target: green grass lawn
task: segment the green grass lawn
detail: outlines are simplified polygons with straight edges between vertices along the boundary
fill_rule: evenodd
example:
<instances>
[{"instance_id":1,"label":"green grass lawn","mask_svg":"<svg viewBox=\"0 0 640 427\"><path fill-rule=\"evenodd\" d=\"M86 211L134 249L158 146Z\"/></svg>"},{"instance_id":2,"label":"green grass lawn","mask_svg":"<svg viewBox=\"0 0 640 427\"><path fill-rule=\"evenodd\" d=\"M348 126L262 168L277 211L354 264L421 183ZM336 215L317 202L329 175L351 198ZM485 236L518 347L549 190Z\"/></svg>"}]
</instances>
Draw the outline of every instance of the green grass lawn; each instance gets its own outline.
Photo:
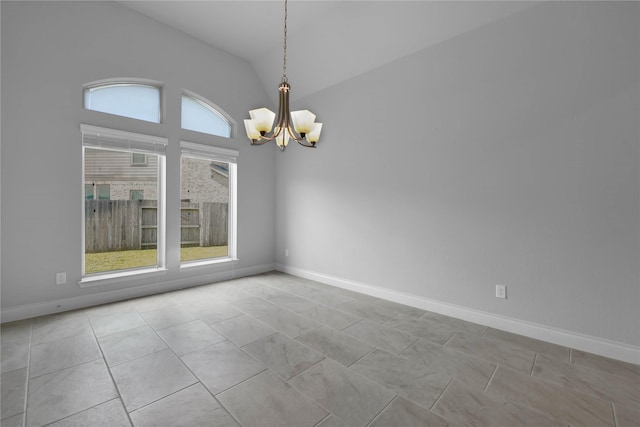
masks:
<instances>
[{"instance_id":1,"label":"green grass lawn","mask_svg":"<svg viewBox=\"0 0 640 427\"><path fill-rule=\"evenodd\" d=\"M97 253L85 254L85 274L89 274L110 271L153 266L157 265L157 253L156 249L147 249L145 250L135 250ZM228 246L214 246L212 247L195 247L181 248L181 262L226 256L228 255Z\"/></svg>"}]
</instances>

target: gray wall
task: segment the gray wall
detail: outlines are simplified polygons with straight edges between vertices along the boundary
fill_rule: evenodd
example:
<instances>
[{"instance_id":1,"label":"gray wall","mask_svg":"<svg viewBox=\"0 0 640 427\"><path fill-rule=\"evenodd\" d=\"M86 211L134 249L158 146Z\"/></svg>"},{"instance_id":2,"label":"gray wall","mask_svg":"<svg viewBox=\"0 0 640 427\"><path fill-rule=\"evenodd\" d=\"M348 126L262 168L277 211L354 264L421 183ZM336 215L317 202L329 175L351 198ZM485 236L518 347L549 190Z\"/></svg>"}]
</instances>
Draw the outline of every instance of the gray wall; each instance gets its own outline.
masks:
<instances>
[{"instance_id":1,"label":"gray wall","mask_svg":"<svg viewBox=\"0 0 640 427\"><path fill-rule=\"evenodd\" d=\"M297 102L294 108L310 108L325 125L318 150L292 149L277 158L276 259L283 266L331 276L573 332L633 345L640 345L640 130L639 3L548 2L402 59ZM507 286L508 300L499 300L494 297L496 283Z\"/></svg>"},{"instance_id":2,"label":"gray wall","mask_svg":"<svg viewBox=\"0 0 640 427\"><path fill-rule=\"evenodd\" d=\"M112 299L118 289L155 286L160 289L170 284L203 282L216 272L233 273L229 265L178 271L180 230L179 139L206 143L210 138L199 133L180 130L180 96L184 88L208 98L227 112L238 124L235 139L216 141L216 145L239 150L238 177L238 254L240 259L234 273L269 268L273 264L275 196L275 150L258 150L247 143L242 120L250 109L269 104L269 98L248 63L169 28L114 2L8 2L2 1L2 242L2 309L35 304L39 310L54 310L46 302L77 298L80 302ZM150 278L124 281L87 289L79 289L82 252L81 123L168 137L167 176L168 274ZM113 77L145 78L164 82L165 123L149 124L82 109L82 84ZM55 272L67 271L68 285L55 286ZM97 292L105 297L81 299Z\"/></svg>"}]
</instances>

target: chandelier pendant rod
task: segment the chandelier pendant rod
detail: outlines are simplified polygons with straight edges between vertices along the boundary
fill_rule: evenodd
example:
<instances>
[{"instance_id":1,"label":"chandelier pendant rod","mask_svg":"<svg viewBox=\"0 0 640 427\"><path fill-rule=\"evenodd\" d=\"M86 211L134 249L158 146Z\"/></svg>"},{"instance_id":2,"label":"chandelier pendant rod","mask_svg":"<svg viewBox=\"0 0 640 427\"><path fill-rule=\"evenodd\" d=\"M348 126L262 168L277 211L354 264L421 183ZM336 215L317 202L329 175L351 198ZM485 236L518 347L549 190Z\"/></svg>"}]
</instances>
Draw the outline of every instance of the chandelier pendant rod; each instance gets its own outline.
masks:
<instances>
[{"instance_id":1,"label":"chandelier pendant rod","mask_svg":"<svg viewBox=\"0 0 640 427\"><path fill-rule=\"evenodd\" d=\"M287 84L288 80L286 73L287 57L287 28L288 6L288 2L289 1L285 0L284 26L283 35L283 74L281 82Z\"/></svg>"}]
</instances>

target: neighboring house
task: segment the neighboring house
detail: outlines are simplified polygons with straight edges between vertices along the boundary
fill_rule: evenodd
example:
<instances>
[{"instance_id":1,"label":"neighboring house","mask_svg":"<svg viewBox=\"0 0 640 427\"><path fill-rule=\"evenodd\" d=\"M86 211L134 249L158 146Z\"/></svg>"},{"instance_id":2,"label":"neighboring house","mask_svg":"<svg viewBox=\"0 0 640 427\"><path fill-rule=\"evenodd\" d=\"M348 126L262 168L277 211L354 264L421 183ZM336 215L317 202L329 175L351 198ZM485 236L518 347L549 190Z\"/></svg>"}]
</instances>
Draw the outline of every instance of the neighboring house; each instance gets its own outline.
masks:
<instances>
[{"instance_id":1,"label":"neighboring house","mask_svg":"<svg viewBox=\"0 0 640 427\"><path fill-rule=\"evenodd\" d=\"M121 200L157 200L158 157L154 155L122 152L107 150L85 149L85 199ZM226 164L184 157L182 161L181 182L181 200L194 203L201 202L211 202L228 203L228 170Z\"/></svg>"},{"instance_id":2,"label":"neighboring house","mask_svg":"<svg viewBox=\"0 0 640 427\"><path fill-rule=\"evenodd\" d=\"M228 176L228 165L224 163L213 162L205 160L183 157L181 162L182 166L181 177L181 200L194 203L203 202L209 202L228 203L228 198L229 179Z\"/></svg>"}]
</instances>

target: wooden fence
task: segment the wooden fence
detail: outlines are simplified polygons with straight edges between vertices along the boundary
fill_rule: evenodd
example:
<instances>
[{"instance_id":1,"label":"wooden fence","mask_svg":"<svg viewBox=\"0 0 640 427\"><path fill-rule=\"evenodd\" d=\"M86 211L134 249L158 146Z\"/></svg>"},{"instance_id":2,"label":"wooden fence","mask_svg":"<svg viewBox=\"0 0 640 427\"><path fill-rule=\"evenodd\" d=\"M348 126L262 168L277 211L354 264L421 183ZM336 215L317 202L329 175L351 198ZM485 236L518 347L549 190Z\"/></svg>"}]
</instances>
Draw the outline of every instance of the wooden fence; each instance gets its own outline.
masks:
<instances>
[{"instance_id":1,"label":"wooden fence","mask_svg":"<svg viewBox=\"0 0 640 427\"><path fill-rule=\"evenodd\" d=\"M85 200L85 253L94 253L156 248L157 243L157 202L152 200ZM227 203L214 203L206 202L196 203L182 202L181 211L181 246L222 246L227 245L228 222L227 218L228 208Z\"/></svg>"},{"instance_id":2,"label":"wooden fence","mask_svg":"<svg viewBox=\"0 0 640 427\"><path fill-rule=\"evenodd\" d=\"M222 246L227 245L228 225L227 215L228 213L228 203L222 203L204 202L196 203L182 202L181 211L181 247L194 246L208 247L211 246Z\"/></svg>"}]
</instances>

